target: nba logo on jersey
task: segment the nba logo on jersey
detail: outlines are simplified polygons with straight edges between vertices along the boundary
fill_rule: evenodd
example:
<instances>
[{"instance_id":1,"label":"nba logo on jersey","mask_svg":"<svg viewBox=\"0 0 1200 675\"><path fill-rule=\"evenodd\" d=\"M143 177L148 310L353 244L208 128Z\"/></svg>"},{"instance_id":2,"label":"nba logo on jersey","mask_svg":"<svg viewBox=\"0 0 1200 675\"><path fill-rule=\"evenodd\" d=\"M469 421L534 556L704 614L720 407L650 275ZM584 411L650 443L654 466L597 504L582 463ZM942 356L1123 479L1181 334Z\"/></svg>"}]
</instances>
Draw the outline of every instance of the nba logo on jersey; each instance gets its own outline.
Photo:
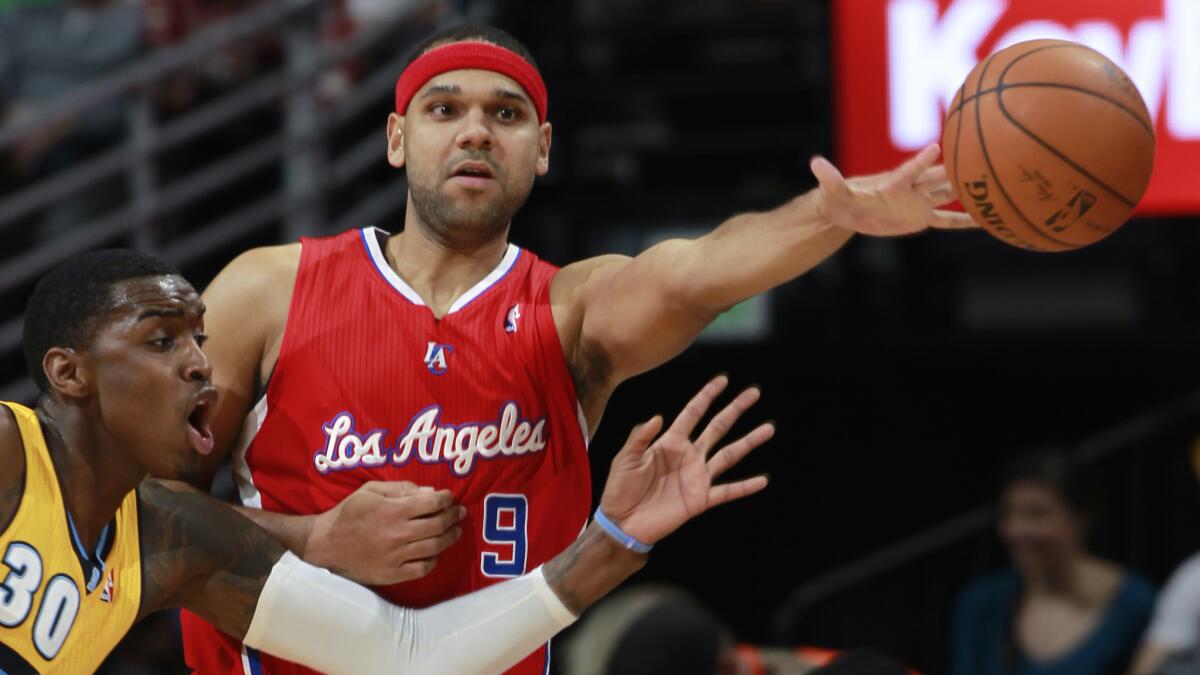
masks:
<instances>
[{"instance_id":1,"label":"nba logo on jersey","mask_svg":"<svg viewBox=\"0 0 1200 675\"><path fill-rule=\"evenodd\" d=\"M448 367L447 362L447 356L453 352L453 346L446 344L442 344L431 341L428 343L427 350L424 361L430 372L440 376L446 372Z\"/></svg>"},{"instance_id":2,"label":"nba logo on jersey","mask_svg":"<svg viewBox=\"0 0 1200 675\"><path fill-rule=\"evenodd\" d=\"M113 601L114 593L114 571L109 569L106 581L102 591L101 598L102 602L110 603Z\"/></svg>"},{"instance_id":3,"label":"nba logo on jersey","mask_svg":"<svg viewBox=\"0 0 1200 675\"><path fill-rule=\"evenodd\" d=\"M520 311L520 303L510 308L507 313L504 324L504 329L506 333L515 333L518 327L517 323L521 316Z\"/></svg>"}]
</instances>

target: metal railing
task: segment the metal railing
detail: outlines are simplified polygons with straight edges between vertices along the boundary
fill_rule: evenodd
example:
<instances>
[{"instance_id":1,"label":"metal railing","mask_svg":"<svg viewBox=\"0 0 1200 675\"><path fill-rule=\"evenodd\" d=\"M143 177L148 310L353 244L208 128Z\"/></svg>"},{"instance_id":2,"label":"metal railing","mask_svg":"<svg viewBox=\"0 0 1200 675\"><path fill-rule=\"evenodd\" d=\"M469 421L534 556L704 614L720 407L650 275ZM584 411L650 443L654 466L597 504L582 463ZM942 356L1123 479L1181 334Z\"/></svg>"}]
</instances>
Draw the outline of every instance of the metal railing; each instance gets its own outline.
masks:
<instances>
[{"instance_id":1,"label":"metal railing","mask_svg":"<svg viewBox=\"0 0 1200 675\"><path fill-rule=\"evenodd\" d=\"M0 265L0 295L17 293L64 259L123 237L139 249L152 251L182 266L264 228L282 225L283 240L291 240L323 230L366 223L402 205L405 191L394 187L367 195L346 213L328 214L325 197L384 160L382 125L347 144L344 151L326 158L324 139L371 105L386 99L406 56L404 46L395 46L393 58L374 65L336 105L324 109L317 100L317 78L328 69L381 45L414 16L442 3L432 0L414 5L408 12L364 28L343 43L322 46L318 29L319 0L282 0L255 7L201 31L181 44L153 52L106 77L51 102L30 119L0 127L0 154L10 149L24 137L100 106L125 104L127 133L123 141L107 150L0 199L0 231L15 226L98 181L120 177L130 189L128 201L22 253ZM166 123L157 122L152 93L154 83L230 45L266 32L280 35L282 66L242 84ZM276 132L237 149L192 172L165 180L158 172L158 157L246 114L274 107L282 119ZM156 227L163 218L247 177L278 166L283 184L198 229L184 234L164 235ZM22 316L10 316L0 322L0 355L11 356L20 350ZM31 382L24 378L0 383L0 399L29 400L36 394Z\"/></svg>"}]
</instances>

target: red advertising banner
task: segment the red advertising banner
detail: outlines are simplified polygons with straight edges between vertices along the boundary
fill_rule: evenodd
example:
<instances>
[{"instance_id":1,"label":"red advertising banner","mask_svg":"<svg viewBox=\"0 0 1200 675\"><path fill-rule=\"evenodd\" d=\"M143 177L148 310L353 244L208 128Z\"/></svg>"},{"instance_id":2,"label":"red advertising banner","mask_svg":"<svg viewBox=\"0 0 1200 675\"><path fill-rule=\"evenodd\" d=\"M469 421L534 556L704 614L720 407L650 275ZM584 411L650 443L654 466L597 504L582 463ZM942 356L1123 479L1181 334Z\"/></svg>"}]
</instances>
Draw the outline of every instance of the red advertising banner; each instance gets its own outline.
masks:
<instances>
[{"instance_id":1,"label":"red advertising banner","mask_svg":"<svg viewBox=\"0 0 1200 675\"><path fill-rule=\"evenodd\" d=\"M1153 179L1138 211L1142 214L1200 213L1200 0L834 0L833 13L837 162L848 173L875 172L892 166L930 142L939 140L946 107L967 74L982 57L1017 42L1039 38L1069 39L1097 49L1123 68L1138 86L1155 122L1158 140Z\"/></svg>"}]
</instances>

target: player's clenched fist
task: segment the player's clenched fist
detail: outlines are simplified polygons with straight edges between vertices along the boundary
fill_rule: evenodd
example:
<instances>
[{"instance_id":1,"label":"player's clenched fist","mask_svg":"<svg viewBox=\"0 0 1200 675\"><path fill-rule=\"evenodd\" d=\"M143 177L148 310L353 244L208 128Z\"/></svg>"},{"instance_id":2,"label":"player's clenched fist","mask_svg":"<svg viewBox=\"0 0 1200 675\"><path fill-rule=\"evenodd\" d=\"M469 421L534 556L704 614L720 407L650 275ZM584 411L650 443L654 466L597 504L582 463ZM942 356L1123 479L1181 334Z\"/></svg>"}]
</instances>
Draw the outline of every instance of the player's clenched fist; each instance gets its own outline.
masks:
<instances>
[{"instance_id":1,"label":"player's clenched fist","mask_svg":"<svg viewBox=\"0 0 1200 675\"><path fill-rule=\"evenodd\" d=\"M372 481L365 484L335 507L316 517L305 553L309 561L366 585L389 585L423 577L435 567L437 556L460 537L461 529L458 523L466 514L466 508L455 504L449 491L417 486L407 481L393 482Z\"/></svg>"}]
</instances>

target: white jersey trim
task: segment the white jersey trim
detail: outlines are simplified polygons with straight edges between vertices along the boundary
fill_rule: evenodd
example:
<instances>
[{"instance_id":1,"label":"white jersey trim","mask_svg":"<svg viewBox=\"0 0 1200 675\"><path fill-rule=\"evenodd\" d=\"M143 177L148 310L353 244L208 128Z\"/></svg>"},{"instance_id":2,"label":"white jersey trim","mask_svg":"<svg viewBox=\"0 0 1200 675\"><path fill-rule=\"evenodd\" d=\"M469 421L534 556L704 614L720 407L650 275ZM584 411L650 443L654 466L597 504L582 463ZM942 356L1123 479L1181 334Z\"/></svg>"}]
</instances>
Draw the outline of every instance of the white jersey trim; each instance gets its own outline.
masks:
<instances>
[{"instance_id":1,"label":"white jersey trim","mask_svg":"<svg viewBox=\"0 0 1200 675\"><path fill-rule=\"evenodd\" d=\"M244 506L262 509L261 496L253 481L252 471L248 465L246 458L248 448L262 426L268 413L267 397L265 393L255 406L247 415L232 454L232 474L239 493L240 500Z\"/></svg>"},{"instance_id":2,"label":"white jersey trim","mask_svg":"<svg viewBox=\"0 0 1200 675\"><path fill-rule=\"evenodd\" d=\"M362 238L374 265L383 278L404 297L415 305L425 306L424 301L414 289L402 279L388 263L375 233L385 231L372 227L362 229ZM447 313L453 313L460 310L501 280L514 266L520 255L521 249L512 244L508 244L505 254L497 266L479 282L456 299L449 309Z\"/></svg>"},{"instance_id":3,"label":"white jersey trim","mask_svg":"<svg viewBox=\"0 0 1200 675\"><path fill-rule=\"evenodd\" d=\"M590 452L590 436L588 428L588 424L581 403L577 402L577 415L579 427L583 437L584 449Z\"/></svg>"}]
</instances>

